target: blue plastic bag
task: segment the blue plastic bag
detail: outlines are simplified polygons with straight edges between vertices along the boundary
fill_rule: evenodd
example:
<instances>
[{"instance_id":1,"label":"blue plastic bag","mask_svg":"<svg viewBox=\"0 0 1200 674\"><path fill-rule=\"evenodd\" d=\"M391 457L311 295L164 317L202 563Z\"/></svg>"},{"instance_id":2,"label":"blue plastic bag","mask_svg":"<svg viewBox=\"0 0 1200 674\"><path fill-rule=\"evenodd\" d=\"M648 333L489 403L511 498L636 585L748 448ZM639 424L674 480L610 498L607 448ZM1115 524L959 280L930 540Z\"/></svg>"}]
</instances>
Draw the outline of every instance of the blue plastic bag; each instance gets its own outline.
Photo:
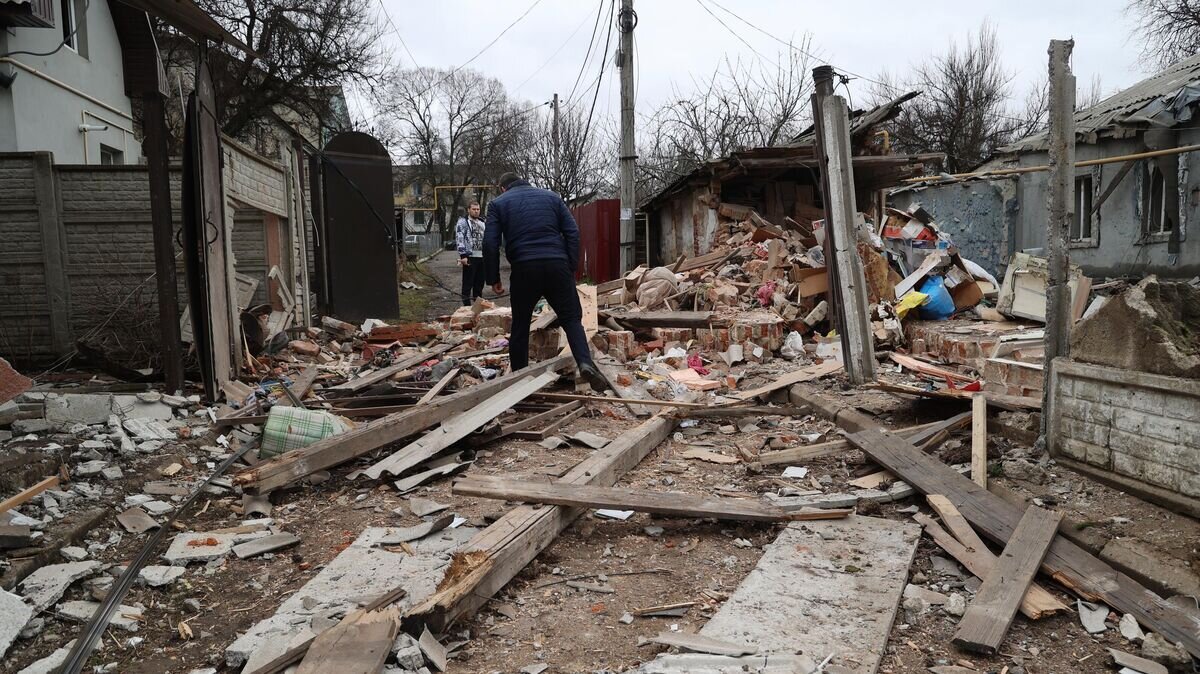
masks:
<instances>
[{"instance_id":1,"label":"blue plastic bag","mask_svg":"<svg viewBox=\"0 0 1200 674\"><path fill-rule=\"evenodd\" d=\"M954 314L955 308L953 299L944 285L942 277L930 275L921 284L918 291L929 296L928 300L922 305L918 307L918 312L921 318L928 320L946 320Z\"/></svg>"}]
</instances>

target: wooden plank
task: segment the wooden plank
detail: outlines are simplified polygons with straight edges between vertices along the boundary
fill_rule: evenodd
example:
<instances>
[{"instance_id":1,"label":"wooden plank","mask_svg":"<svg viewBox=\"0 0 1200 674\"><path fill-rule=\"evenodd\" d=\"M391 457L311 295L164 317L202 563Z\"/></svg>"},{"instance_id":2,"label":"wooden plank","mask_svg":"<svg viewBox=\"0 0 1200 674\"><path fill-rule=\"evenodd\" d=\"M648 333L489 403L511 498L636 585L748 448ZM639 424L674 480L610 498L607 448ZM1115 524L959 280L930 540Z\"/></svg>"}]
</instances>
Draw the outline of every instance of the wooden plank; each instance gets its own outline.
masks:
<instances>
[{"instance_id":1,"label":"wooden plank","mask_svg":"<svg viewBox=\"0 0 1200 674\"><path fill-rule=\"evenodd\" d=\"M971 383L976 382L976 378L951 370L935 366L912 357L892 352L888 356L896 363L907 369L936 378L942 381L949 379L960 382Z\"/></svg>"},{"instance_id":2,"label":"wooden plank","mask_svg":"<svg viewBox=\"0 0 1200 674\"><path fill-rule=\"evenodd\" d=\"M960 648L989 655L997 653L1027 589L1034 578L1056 535L1061 514L1031 505L1024 513L992 572L986 577L959 624L952 642Z\"/></svg>"},{"instance_id":3,"label":"wooden plank","mask_svg":"<svg viewBox=\"0 0 1200 674\"><path fill-rule=\"evenodd\" d=\"M918 513L913 516L915 520L924 527L926 533L941 547L978 578L983 579L990 573L997 560L996 556L985 547L977 549L965 546L936 523L932 518L922 513ZM1035 582L1028 588L1021 602L1020 610L1028 619L1036 620L1046 616L1070 610L1050 592Z\"/></svg>"},{"instance_id":4,"label":"wooden plank","mask_svg":"<svg viewBox=\"0 0 1200 674\"><path fill-rule=\"evenodd\" d=\"M461 368L454 368L448 372L417 401L417 405L429 402L440 394L458 375L461 371Z\"/></svg>"},{"instance_id":5,"label":"wooden plank","mask_svg":"<svg viewBox=\"0 0 1200 674\"><path fill-rule=\"evenodd\" d=\"M928 390L914 386L878 381L866 385L870 388L874 388L892 393L897 393L936 399L970 400L976 392L945 389ZM1041 400L1036 398L1003 394L985 391L978 394L984 396L991 406L1013 411L1041 410Z\"/></svg>"},{"instance_id":6,"label":"wooden plank","mask_svg":"<svg viewBox=\"0 0 1200 674\"><path fill-rule=\"evenodd\" d=\"M837 416L837 422L845 427L862 429L847 436L849 441L923 493L943 494L957 507L964 517L989 538L1002 543L1009 540L1023 512L1000 497L989 492L935 459L921 453L907 440L883 434L851 415L843 413ZM1087 600L1102 601L1122 613L1131 613L1142 625L1174 642L1180 642L1193 656L1200 656L1200 618L1189 614L1064 538L1057 537L1042 563L1043 571ZM818 394L811 393L804 397L814 404Z\"/></svg>"},{"instance_id":7,"label":"wooden plank","mask_svg":"<svg viewBox=\"0 0 1200 674\"><path fill-rule=\"evenodd\" d=\"M480 404L445 421L436 429L374 464L362 473L372 479L380 479L385 472L394 475L399 475L440 453L530 395L557 380L558 374L551 371L528 377L506 387Z\"/></svg>"},{"instance_id":8,"label":"wooden plank","mask_svg":"<svg viewBox=\"0 0 1200 674\"><path fill-rule=\"evenodd\" d=\"M540 441L556 433L562 428L581 416L586 413L588 408L581 406L556 419L546 426L536 430L518 430L513 436L520 438Z\"/></svg>"},{"instance_id":9,"label":"wooden plank","mask_svg":"<svg viewBox=\"0 0 1200 674\"><path fill-rule=\"evenodd\" d=\"M408 618L422 621L438 630L461 618L471 615L553 542L554 538L584 511L578 508L518 506L475 536L451 561L452 572L435 594L409 611ZM612 486L620 476L633 467L671 434L676 422L665 415L657 415L639 426L623 433L606 447L596 451L569 471L558 481L570 484Z\"/></svg>"},{"instance_id":10,"label":"wooden plank","mask_svg":"<svg viewBox=\"0 0 1200 674\"><path fill-rule=\"evenodd\" d=\"M981 394L976 394L972 399L972 414L971 475L973 481L985 489L987 485L987 456L988 448L987 425L987 399Z\"/></svg>"},{"instance_id":11,"label":"wooden plank","mask_svg":"<svg viewBox=\"0 0 1200 674\"><path fill-rule=\"evenodd\" d=\"M394 607L373 612L356 611L347 616L337 624L315 637L295 674L326 674L333 671L339 674L376 674L381 671L390 653L398 628L398 613Z\"/></svg>"},{"instance_id":12,"label":"wooden plank","mask_svg":"<svg viewBox=\"0 0 1200 674\"><path fill-rule=\"evenodd\" d=\"M697 409L706 408L714 409L722 407L717 405L683 401L667 401L650 398L643 399L639 398L627 398L602 396L582 394L556 393L538 393L535 397L548 400L568 401L572 400L587 401L601 403L609 403L635 405Z\"/></svg>"},{"instance_id":13,"label":"wooden plank","mask_svg":"<svg viewBox=\"0 0 1200 674\"><path fill-rule=\"evenodd\" d=\"M607 508L689 518L712 518L720 520L772 522L805 519L833 519L847 516L852 510L830 510L789 512L752 500L711 497L675 492L656 492L624 488L528 481L486 476L473 476L457 480L452 487L452 491L463 495L529 503L538 503L594 509Z\"/></svg>"},{"instance_id":14,"label":"wooden plank","mask_svg":"<svg viewBox=\"0 0 1200 674\"><path fill-rule=\"evenodd\" d=\"M58 486L60 482L60 476L53 476L44 479L14 495L0 502L0 514L4 513L25 503L37 495L51 488Z\"/></svg>"},{"instance_id":15,"label":"wooden plank","mask_svg":"<svg viewBox=\"0 0 1200 674\"><path fill-rule=\"evenodd\" d=\"M759 461L763 466L796 463L853 449L849 442L843 439L839 439L827 442L770 452L760 455ZM957 415L947 420L928 423L888 432L898 434L916 444L921 444L943 432L952 432L966 425L971 419L970 412Z\"/></svg>"},{"instance_id":16,"label":"wooden plank","mask_svg":"<svg viewBox=\"0 0 1200 674\"><path fill-rule=\"evenodd\" d=\"M718 320L716 313L711 311L643 311L645 312L611 313L606 312L605 316L612 318L625 327L642 329L655 328L707 328L722 321Z\"/></svg>"},{"instance_id":17,"label":"wooden plank","mask_svg":"<svg viewBox=\"0 0 1200 674\"><path fill-rule=\"evenodd\" d=\"M739 392L732 397L742 400L748 400L769 394L779 389L792 386L796 384L813 380L833 373L842 369L842 364L831 359L818 364L810 365L785 374L768 384L749 390Z\"/></svg>"},{"instance_id":18,"label":"wooden plank","mask_svg":"<svg viewBox=\"0 0 1200 674\"><path fill-rule=\"evenodd\" d=\"M630 399L642 399L653 400L647 390L623 368L609 363L597 362L596 364L619 397ZM630 402L626 407L636 416L643 417L651 415L651 408L645 405ZM622 383L622 377L629 380L629 384Z\"/></svg>"},{"instance_id":19,"label":"wooden plank","mask_svg":"<svg viewBox=\"0 0 1200 674\"><path fill-rule=\"evenodd\" d=\"M448 351L456 346L451 344L440 344L429 350L410 355L386 367L378 369L364 376L349 380L341 384L325 389L326 393L345 394L353 393L385 380L396 374L419 364Z\"/></svg>"},{"instance_id":20,"label":"wooden plank","mask_svg":"<svg viewBox=\"0 0 1200 674\"><path fill-rule=\"evenodd\" d=\"M572 401L538 413L524 419L507 424L500 424L494 429L472 435L469 439L471 444L475 446L511 435L521 436L517 434L531 428L535 428L547 421L583 408L583 403L579 401Z\"/></svg>"},{"instance_id":21,"label":"wooden plank","mask_svg":"<svg viewBox=\"0 0 1200 674\"><path fill-rule=\"evenodd\" d=\"M511 373L434 400L427 404L392 414L342 434L321 440L307 447L287 452L235 475L232 480L243 487L257 490L261 493L290 484L314 472L327 469L417 433L475 406L517 381L529 376L564 368L575 362L568 355L534 364L518 373Z\"/></svg>"},{"instance_id":22,"label":"wooden plank","mask_svg":"<svg viewBox=\"0 0 1200 674\"><path fill-rule=\"evenodd\" d=\"M968 548L977 551L989 552L987 546L953 504L945 496L938 494L930 494L926 496L927 502L958 541Z\"/></svg>"}]
</instances>

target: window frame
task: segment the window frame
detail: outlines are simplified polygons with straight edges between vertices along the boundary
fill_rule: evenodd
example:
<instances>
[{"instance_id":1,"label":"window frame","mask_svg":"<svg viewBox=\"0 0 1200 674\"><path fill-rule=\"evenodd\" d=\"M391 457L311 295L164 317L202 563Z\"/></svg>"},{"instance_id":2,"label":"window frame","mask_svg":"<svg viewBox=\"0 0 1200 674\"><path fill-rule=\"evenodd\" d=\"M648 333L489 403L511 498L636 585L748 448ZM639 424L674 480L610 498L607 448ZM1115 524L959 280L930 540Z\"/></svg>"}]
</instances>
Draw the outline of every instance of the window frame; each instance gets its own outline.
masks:
<instances>
[{"instance_id":1,"label":"window frame","mask_svg":"<svg viewBox=\"0 0 1200 674\"><path fill-rule=\"evenodd\" d=\"M1165 242L1169 240L1174 228L1178 226L1179 208L1179 191L1177 181L1177 170L1173 170L1170 174L1164 171L1160 161L1151 159L1144 162L1142 166L1141 194L1139 195L1141 215L1139 244L1147 244ZM1157 222L1152 229L1153 215L1157 207L1158 214ZM1163 230L1164 223L1169 220L1174 225ZM1161 179L1161 188L1156 190L1156 183ZM1171 192L1173 186L1174 190L1173 200ZM1158 203L1156 208L1155 203L1156 195Z\"/></svg>"},{"instance_id":2,"label":"window frame","mask_svg":"<svg viewBox=\"0 0 1200 674\"><path fill-rule=\"evenodd\" d=\"M1102 184L1102 174L1100 165L1075 174L1075 218L1068 233L1068 247L1073 248L1090 248L1099 247L1101 214L1099 210L1085 215L1082 211L1085 204L1089 211L1094 210L1096 202L1099 198ZM1087 236L1083 236L1082 225L1086 220L1087 226ZM1087 194L1082 193L1081 186L1087 186Z\"/></svg>"},{"instance_id":3,"label":"window frame","mask_svg":"<svg viewBox=\"0 0 1200 674\"><path fill-rule=\"evenodd\" d=\"M65 47L76 53L80 53L79 46L80 42L79 38L78 21L74 0L60 0L59 4L62 14L63 21L60 27L63 44Z\"/></svg>"}]
</instances>

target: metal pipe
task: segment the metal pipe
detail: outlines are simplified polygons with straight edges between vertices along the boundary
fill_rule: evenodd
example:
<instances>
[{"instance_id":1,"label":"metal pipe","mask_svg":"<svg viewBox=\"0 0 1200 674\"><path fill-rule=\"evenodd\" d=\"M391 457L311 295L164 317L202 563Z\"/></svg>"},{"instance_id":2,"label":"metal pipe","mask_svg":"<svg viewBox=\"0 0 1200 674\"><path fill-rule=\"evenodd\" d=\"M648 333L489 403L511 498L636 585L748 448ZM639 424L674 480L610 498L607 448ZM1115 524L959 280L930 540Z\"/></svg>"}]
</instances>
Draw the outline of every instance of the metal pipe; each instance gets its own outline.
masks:
<instances>
[{"instance_id":1,"label":"metal pipe","mask_svg":"<svg viewBox=\"0 0 1200 674\"><path fill-rule=\"evenodd\" d=\"M133 116L99 99L94 97L28 65L9 57L0 57L0 63L8 63L28 72L96 105L104 108L133 122Z\"/></svg>"},{"instance_id":2,"label":"metal pipe","mask_svg":"<svg viewBox=\"0 0 1200 674\"><path fill-rule=\"evenodd\" d=\"M1074 163L1074 167L1078 168L1109 164L1142 159L1179 154L1195 151L1200 151L1200 144L1179 147L1082 161ZM955 179L978 177L1000 177L1008 175L1050 171L1050 165L1040 165L1038 166L956 174L949 176ZM910 183L928 181L940 178L937 176L925 176L905 179L901 182ZM946 182L943 178L938 182Z\"/></svg>"}]
</instances>

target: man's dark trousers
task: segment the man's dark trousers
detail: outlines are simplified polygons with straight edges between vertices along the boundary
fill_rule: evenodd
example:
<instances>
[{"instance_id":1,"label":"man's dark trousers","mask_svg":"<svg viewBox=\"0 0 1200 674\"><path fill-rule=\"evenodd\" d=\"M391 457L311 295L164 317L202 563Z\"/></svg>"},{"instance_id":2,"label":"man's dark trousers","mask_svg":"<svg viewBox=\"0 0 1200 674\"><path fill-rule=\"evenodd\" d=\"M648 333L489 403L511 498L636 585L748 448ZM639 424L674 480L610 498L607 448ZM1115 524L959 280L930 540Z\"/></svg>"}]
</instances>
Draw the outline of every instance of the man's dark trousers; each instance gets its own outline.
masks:
<instances>
[{"instance_id":1,"label":"man's dark trousers","mask_svg":"<svg viewBox=\"0 0 1200 674\"><path fill-rule=\"evenodd\" d=\"M509 348L511 369L515 372L528 366L530 323L534 307L543 296L557 315L559 325L565 331L574 359L580 364L592 362L585 332L581 322L582 309L576 289L574 277L566 260L556 259L544 259L513 263L510 278L511 291L512 323Z\"/></svg>"},{"instance_id":2,"label":"man's dark trousers","mask_svg":"<svg viewBox=\"0 0 1200 674\"><path fill-rule=\"evenodd\" d=\"M462 290L461 294L463 306L470 306L475 298L482 297L485 280L485 265L482 257L465 257L466 265L462 266Z\"/></svg>"}]
</instances>

